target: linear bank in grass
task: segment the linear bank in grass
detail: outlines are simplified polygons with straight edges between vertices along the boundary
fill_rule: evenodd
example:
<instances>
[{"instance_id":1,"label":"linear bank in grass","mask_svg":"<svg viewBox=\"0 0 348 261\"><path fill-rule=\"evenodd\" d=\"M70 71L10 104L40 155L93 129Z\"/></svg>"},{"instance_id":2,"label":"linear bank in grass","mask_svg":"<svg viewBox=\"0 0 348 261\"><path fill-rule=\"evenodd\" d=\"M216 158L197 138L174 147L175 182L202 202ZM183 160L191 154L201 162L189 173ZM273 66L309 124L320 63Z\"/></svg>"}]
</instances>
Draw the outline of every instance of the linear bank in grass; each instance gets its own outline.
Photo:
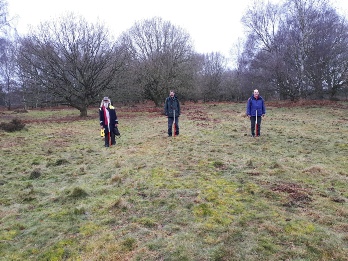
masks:
<instances>
[{"instance_id":1,"label":"linear bank in grass","mask_svg":"<svg viewBox=\"0 0 348 261\"><path fill-rule=\"evenodd\" d=\"M75 120L79 113L72 110L62 112L61 121L59 111L45 111L45 117L33 110L20 116L27 125L23 131L10 133L1 132L0 211L1 224L0 235L1 260L271 260L347 260L348 228L347 187L348 123L346 103L322 104L303 104L299 107L290 107L285 104L267 103L267 115L262 122L262 138L249 138L250 122L245 116L245 104L218 103L202 104L186 104L182 106L180 137L167 138L167 121L159 109L143 106L129 108L116 106L122 136L112 148L105 148L101 138L97 110L90 110L91 119ZM53 118L57 121L46 121Z\"/></svg>"}]
</instances>

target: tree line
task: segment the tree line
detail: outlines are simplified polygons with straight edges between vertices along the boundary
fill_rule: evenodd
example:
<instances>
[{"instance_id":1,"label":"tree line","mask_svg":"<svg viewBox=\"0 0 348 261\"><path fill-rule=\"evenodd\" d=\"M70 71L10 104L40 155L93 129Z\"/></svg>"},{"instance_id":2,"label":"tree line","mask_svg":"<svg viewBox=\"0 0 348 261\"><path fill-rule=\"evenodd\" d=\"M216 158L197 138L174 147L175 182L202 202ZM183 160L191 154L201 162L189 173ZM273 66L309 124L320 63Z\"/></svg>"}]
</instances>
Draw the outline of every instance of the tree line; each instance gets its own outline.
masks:
<instances>
[{"instance_id":1,"label":"tree line","mask_svg":"<svg viewBox=\"0 0 348 261\"><path fill-rule=\"evenodd\" d=\"M280 5L256 0L243 17L242 22L245 26L247 40L240 46L235 68L230 68L227 64L227 58L218 52L203 54L195 52L191 37L184 29L158 17L137 22L129 29L115 39L102 23L90 23L82 17L69 13L55 20L45 21L25 35L16 35L8 15L6 0L0 0L0 105L9 108L20 105L27 108L60 105L69 105L79 110L81 116L86 116L88 106L97 106L103 96L110 96L115 101L127 104L152 100L156 106L161 106L170 89L175 89L181 101L245 101L254 88L259 88L267 99L300 99L347 98L348 60L348 28L344 17L340 16L327 0L285 0Z\"/></svg>"}]
</instances>

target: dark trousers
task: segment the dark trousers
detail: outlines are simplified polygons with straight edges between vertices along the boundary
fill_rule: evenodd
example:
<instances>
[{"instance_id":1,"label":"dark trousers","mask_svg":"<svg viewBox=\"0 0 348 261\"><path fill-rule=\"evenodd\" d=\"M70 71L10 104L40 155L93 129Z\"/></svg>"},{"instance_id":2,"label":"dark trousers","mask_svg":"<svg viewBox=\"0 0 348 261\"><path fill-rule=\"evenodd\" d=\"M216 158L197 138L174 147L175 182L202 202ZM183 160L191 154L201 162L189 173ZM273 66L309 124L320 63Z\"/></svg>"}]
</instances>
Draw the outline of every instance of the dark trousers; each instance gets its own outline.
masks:
<instances>
[{"instance_id":1,"label":"dark trousers","mask_svg":"<svg viewBox=\"0 0 348 261\"><path fill-rule=\"evenodd\" d=\"M252 116L250 117L251 125L251 135L254 136L255 136L255 130L256 116ZM257 131L256 136L260 136L261 125L261 121L262 117L260 116L258 116L257 119Z\"/></svg>"},{"instance_id":2,"label":"dark trousers","mask_svg":"<svg viewBox=\"0 0 348 261\"><path fill-rule=\"evenodd\" d=\"M174 119L174 117L168 117L168 135L171 136L172 136L172 130ZM179 117L175 117L175 131L176 129L175 135L179 135Z\"/></svg>"},{"instance_id":3,"label":"dark trousers","mask_svg":"<svg viewBox=\"0 0 348 261\"><path fill-rule=\"evenodd\" d=\"M106 128L104 129L105 135L105 145L106 147L110 145L110 143L111 141L111 145L116 145L115 133L114 132L113 128L110 129L110 140L109 139L109 132L108 128Z\"/></svg>"}]
</instances>

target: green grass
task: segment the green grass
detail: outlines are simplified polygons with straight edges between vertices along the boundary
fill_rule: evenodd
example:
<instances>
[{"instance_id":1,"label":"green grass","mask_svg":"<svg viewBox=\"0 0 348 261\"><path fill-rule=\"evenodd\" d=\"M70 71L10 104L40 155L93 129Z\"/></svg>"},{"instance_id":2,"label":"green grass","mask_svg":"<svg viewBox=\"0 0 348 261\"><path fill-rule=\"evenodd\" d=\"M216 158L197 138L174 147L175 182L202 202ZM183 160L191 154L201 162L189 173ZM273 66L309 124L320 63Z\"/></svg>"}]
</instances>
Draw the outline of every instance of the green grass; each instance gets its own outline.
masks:
<instances>
[{"instance_id":1,"label":"green grass","mask_svg":"<svg viewBox=\"0 0 348 261\"><path fill-rule=\"evenodd\" d=\"M159 111L144 107L145 112L124 107L118 108L121 136L115 147L103 148L96 111L91 109L89 119L69 121L69 117L76 118L80 112L73 110L58 110L32 111L18 116L27 121L25 129L14 133L0 132L1 165L0 176L0 260L348 260L348 207L348 123L346 102L334 107L307 107L279 108L268 106L267 116L263 119L260 139L249 137L250 121L244 117L245 104L185 104L182 109L180 137L167 138L166 131L167 120Z\"/></svg>"}]
</instances>

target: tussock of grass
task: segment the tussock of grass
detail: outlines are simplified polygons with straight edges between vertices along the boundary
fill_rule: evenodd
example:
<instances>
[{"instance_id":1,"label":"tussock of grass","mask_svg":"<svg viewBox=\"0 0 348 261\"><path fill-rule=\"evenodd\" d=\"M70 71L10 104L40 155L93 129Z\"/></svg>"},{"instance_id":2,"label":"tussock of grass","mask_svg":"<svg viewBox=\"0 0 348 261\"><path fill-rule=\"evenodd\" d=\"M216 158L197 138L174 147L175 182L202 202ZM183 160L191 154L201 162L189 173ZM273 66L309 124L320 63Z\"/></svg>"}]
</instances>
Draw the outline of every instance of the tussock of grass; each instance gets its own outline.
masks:
<instances>
[{"instance_id":1,"label":"tussock of grass","mask_svg":"<svg viewBox=\"0 0 348 261\"><path fill-rule=\"evenodd\" d=\"M112 184L116 184L115 183L119 185L122 181L122 177L119 175L115 175L113 176L112 176L110 181Z\"/></svg>"},{"instance_id":2,"label":"tussock of grass","mask_svg":"<svg viewBox=\"0 0 348 261\"><path fill-rule=\"evenodd\" d=\"M46 166L48 167L53 166L60 166L66 164L70 163L69 162L68 160L64 159L58 159L52 162L48 162Z\"/></svg>"},{"instance_id":3,"label":"tussock of grass","mask_svg":"<svg viewBox=\"0 0 348 261\"><path fill-rule=\"evenodd\" d=\"M124 239L121 244L122 244L122 245L124 249L124 250L129 251L133 250L135 248L136 244L136 239L134 238L128 237Z\"/></svg>"},{"instance_id":4,"label":"tussock of grass","mask_svg":"<svg viewBox=\"0 0 348 261\"><path fill-rule=\"evenodd\" d=\"M113 202L112 203L109 208L111 209L109 210L117 209L126 210L127 208L127 202L121 198L119 198Z\"/></svg>"},{"instance_id":5,"label":"tussock of grass","mask_svg":"<svg viewBox=\"0 0 348 261\"><path fill-rule=\"evenodd\" d=\"M86 214L86 209L83 207L79 207L81 208L75 208L74 210L74 214L79 215Z\"/></svg>"},{"instance_id":6,"label":"tussock of grass","mask_svg":"<svg viewBox=\"0 0 348 261\"><path fill-rule=\"evenodd\" d=\"M0 187L2 194L0 201L0 249L3 260L252 260L345 260L347 255L348 181L347 148L348 124L343 118L347 110L338 107L333 111L328 107L300 108L270 108L262 124L262 137L250 138L250 121L242 115L246 104L197 104L184 105L180 120L181 128L180 137L166 138L167 119L156 111L138 112L124 108L118 108L118 115L122 123L122 136L115 147L105 149L99 131L97 110L91 110L92 118L82 121L65 122L66 118L78 116L73 110L53 111L30 111L22 115L23 120L27 119L26 132L1 133L0 149L4 156L0 158ZM48 118L53 120L44 124L38 123Z\"/></svg>"},{"instance_id":7,"label":"tussock of grass","mask_svg":"<svg viewBox=\"0 0 348 261\"><path fill-rule=\"evenodd\" d=\"M304 170L303 171L304 173L313 174L321 174L325 172L325 171L322 167L316 166L312 166L308 168L307 168Z\"/></svg>"},{"instance_id":8,"label":"tussock of grass","mask_svg":"<svg viewBox=\"0 0 348 261\"><path fill-rule=\"evenodd\" d=\"M83 198L88 196L88 194L84 189L77 187L76 186L68 196L72 198Z\"/></svg>"},{"instance_id":9,"label":"tussock of grass","mask_svg":"<svg viewBox=\"0 0 348 261\"><path fill-rule=\"evenodd\" d=\"M41 170L39 169L34 169L30 174L29 179L36 179L40 178L42 174L41 175Z\"/></svg>"}]
</instances>

